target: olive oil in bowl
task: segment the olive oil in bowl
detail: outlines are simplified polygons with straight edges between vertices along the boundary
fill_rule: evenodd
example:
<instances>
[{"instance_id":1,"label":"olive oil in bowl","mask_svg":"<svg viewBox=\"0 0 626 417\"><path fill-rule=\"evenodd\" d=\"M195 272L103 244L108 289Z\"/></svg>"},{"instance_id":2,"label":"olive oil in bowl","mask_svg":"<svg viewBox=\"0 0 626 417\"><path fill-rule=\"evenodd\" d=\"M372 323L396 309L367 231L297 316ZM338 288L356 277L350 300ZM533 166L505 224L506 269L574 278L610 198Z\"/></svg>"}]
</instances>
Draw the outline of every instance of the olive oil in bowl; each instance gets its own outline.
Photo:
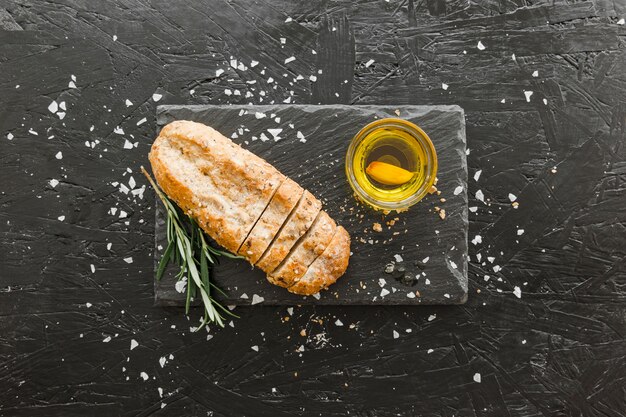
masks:
<instances>
[{"instance_id":1,"label":"olive oil in bowl","mask_svg":"<svg viewBox=\"0 0 626 417\"><path fill-rule=\"evenodd\" d=\"M434 146L424 131L414 124L401 119L390 118L379 120L369 124L359 131L350 144L346 157L346 172L349 182L358 198L376 209L403 211L423 198L434 183L437 170L437 159Z\"/></svg>"}]
</instances>

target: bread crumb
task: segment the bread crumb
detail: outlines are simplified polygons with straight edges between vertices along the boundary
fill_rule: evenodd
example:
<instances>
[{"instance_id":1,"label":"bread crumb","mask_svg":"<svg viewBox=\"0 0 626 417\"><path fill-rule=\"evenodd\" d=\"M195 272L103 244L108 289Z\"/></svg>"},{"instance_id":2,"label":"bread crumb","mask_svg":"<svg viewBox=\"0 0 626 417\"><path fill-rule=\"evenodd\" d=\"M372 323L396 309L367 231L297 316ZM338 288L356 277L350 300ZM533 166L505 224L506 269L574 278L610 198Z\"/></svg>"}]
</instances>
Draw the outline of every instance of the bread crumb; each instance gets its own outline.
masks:
<instances>
[{"instance_id":1,"label":"bread crumb","mask_svg":"<svg viewBox=\"0 0 626 417\"><path fill-rule=\"evenodd\" d=\"M438 191L436 186L434 185L432 185L429 190L428 192L429 194L433 194L437 192Z\"/></svg>"},{"instance_id":2,"label":"bread crumb","mask_svg":"<svg viewBox=\"0 0 626 417\"><path fill-rule=\"evenodd\" d=\"M441 209L439 212L439 215L442 220L444 220L446 216L446 212L445 209Z\"/></svg>"},{"instance_id":3,"label":"bread crumb","mask_svg":"<svg viewBox=\"0 0 626 417\"><path fill-rule=\"evenodd\" d=\"M401 110L397 109L394 111L397 116L400 116L400 111Z\"/></svg>"},{"instance_id":4,"label":"bread crumb","mask_svg":"<svg viewBox=\"0 0 626 417\"><path fill-rule=\"evenodd\" d=\"M446 199L444 198L440 198L440 202L444 203L445 201L446 203Z\"/></svg>"},{"instance_id":5,"label":"bread crumb","mask_svg":"<svg viewBox=\"0 0 626 417\"><path fill-rule=\"evenodd\" d=\"M303 337L307 336L306 335L306 331L307 330L303 329L300 331L300 335Z\"/></svg>"},{"instance_id":6,"label":"bread crumb","mask_svg":"<svg viewBox=\"0 0 626 417\"><path fill-rule=\"evenodd\" d=\"M435 212L439 212L441 209L437 206L434 207Z\"/></svg>"},{"instance_id":7,"label":"bread crumb","mask_svg":"<svg viewBox=\"0 0 626 417\"><path fill-rule=\"evenodd\" d=\"M519 203L516 201L511 204L513 208L517 209L519 207Z\"/></svg>"},{"instance_id":8,"label":"bread crumb","mask_svg":"<svg viewBox=\"0 0 626 417\"><path fill-rule=\"evenodd\" d=\"M435 177L434 184L435 186L438 182L438 177Z\"/></svg>"},{"instance_id":9,"label":"bread crumb","mask_svg":"<svg viewBox=\"0 0 626 417\"><path fill-rule=\"evenodd\" d=\"M376 222L377 223L373 223L372 229L376 232L380 232L382 231L382 227L381 224Z\"/></svg>"},{"instance_id":10,"label":"bread crumb","mask_svg":"<svg viewBox=\"0 0 626 417\"><path fill-rule=\"evenodd\" d=\"M415 292L416 297L421 297L421 295L419 291L417 289Z\"/></svg>"}]
</instances>

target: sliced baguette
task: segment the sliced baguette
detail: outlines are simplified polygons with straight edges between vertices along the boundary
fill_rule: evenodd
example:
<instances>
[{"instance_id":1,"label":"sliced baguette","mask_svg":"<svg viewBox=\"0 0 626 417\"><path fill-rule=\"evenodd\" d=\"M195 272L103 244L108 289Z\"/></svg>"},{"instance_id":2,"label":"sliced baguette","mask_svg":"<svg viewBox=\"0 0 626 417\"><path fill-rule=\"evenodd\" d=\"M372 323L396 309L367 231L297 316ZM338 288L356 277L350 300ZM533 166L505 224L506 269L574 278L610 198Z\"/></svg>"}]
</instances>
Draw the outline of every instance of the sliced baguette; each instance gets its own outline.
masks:
<instances>
[{"instance_id":1,"label":"sliced baguette","mask_svg":"<svg viewBox=\"0 0 626 417\"><path fill-rule=\"evenodd\" d=\"M330 242L335 233L336 225L333 219L324 211L320 211L318 216L309 229L306 234L301 237L291 250L289 254L277 268L267 276L268 280L273 284L287 288L293 285L296 280L303 276L311 264L318 256L322 254Z\"/></svg>"},{"instance_id":2,"label":"sliced baguette","mask_svg":"<svg viewBox=\"0 0 626 417\"><path fill-rule=\"evenodd\" d=\"M255 264L266 250L292 211L294 210L304 191L297 183L287 178L278 188L267 207L246 239L239 249L238 254L247 258L250 263Z\"/></svg>"},{"instance_id":3,"label":"sliced baguette","mask_svg":"<svg viewBox=\"0 0 626 417\"><path fill-rule=\"evenodd\" d=\"M187 214L193 217L207 234L228 251L240 254L267 273L271 282L288 287L290 292L306 295L315 293L333 283L346 269L350 252L350 239L345 229L336 226L335 222L321 208L321 203L311 194L283 175L267 162L237 145L210 127L190 121L176 121L164 127L152 147L149 157L156 180L165 193Z\"/></svg>"},{"instance_id":4,"label":"sliced baguette","mask_svg":"<svg viewBox=\"0 0 626 417\"><path fill-rule=\"evenodd\" d=\"M347 231L342 227L337 227L334 236L330 243L324 251L309 267L305 274L296 281L288 290L293 293L303 295L310 295L314 294L336 282L339 277L344 274L348 266L350 253L350 237Z\"/></svg>"}]
</instances>

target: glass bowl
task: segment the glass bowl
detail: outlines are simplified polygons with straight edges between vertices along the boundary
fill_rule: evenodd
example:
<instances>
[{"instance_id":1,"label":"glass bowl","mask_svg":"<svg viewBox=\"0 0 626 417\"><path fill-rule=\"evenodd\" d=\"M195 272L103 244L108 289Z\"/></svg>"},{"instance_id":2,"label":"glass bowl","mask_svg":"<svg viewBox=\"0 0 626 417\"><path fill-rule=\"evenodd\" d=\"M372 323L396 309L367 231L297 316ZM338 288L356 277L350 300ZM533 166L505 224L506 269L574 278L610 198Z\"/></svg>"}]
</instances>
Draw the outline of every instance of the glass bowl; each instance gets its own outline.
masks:
<instances>
[{"instance_id":1,"label":"glass bowl","mask_svg":"<svg viewBox=\"0 0 626 417\"><path fill-rule=\"evenodd\" d=\"M394 211L404 211L421 200L429 191L435 182L438 166L436 151L432 142L426 133L418 126L408 121L397 118L385 118L373 122L365 126L354 136L347 150L345 164L346 176L357 198L375 209L387 212ZM383 140L401 142L409 149L410 156L416 160L416 169L412 178L408 182L393 189L382 189L373 182L365 172L368 154L374 150L379 142Z\"/></svg>"}]
</instances>

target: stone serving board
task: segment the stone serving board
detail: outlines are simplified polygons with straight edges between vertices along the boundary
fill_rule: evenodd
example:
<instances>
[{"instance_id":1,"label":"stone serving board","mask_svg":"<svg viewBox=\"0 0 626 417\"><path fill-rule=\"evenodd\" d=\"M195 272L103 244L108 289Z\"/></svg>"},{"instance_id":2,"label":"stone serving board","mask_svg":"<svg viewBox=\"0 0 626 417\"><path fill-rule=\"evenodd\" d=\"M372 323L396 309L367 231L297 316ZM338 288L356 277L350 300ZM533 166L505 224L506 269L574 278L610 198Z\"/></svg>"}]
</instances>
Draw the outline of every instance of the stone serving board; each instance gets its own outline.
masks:
<instances>
[{"instance_id":1,"label":"stone serving board","mask_svg":"<svg viewBox=\"0 0 626 417\"><path fill-rule=\"evenodd\" d=\"M325 210L352 235L350 264L346 273L338 282L319 295L306 297L296 295L268 283L264 273L242 260L222 259L215 268L214 281L229 295L223 302L236 305L247 305L262 298L264 304L283 305L313 304L378 305L459 304L467 300L467 243L468 221L466 145L464 111L458 106L348 106L342 105L190 106L167 105L157 109L157 129L172 121L181 119L198 121L207 124L269 162L318 197L324 204ZM433 141L438 154L439 165L437 186L442 195L430 195L406 212L384 215L356 201L344 174L344 159L349 142L361 127L374 120L386 117L399 117L415 123L424 129ZM155 299L157 306L184 306L185 295L175 291L175 268L170 266L159 283L155 281ZM163 212L157 200L155 269L166 244ZM435 210L436 206L445 209L446 215L443 221ZM383 225L383 232L376 232L371 228L375 222ZM277 138L267 129L282 129ZM387 222L394 219L395 223L388 227Z\"/></svg>"}]
</instances>

